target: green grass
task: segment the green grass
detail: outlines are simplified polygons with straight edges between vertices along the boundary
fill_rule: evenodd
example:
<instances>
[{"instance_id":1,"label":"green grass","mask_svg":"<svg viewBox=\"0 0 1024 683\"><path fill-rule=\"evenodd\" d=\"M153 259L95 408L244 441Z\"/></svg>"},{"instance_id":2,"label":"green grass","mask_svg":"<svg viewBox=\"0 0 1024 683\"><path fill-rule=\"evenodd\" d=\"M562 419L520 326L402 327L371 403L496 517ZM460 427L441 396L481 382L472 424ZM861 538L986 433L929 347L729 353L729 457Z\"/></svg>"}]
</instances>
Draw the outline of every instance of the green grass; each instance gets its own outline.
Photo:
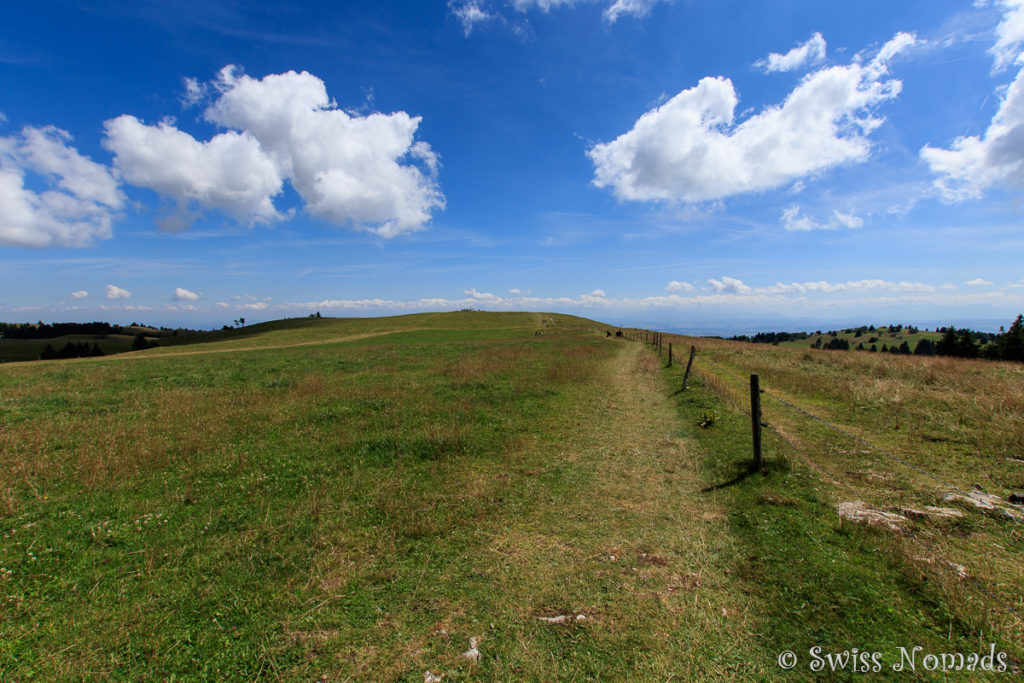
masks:
<instances>
[{"instance_id":1,"label":"green grass","mask_svg":"<svg viewBox=\"0 0 1024 683\"><path fill-rule=\"evenodd\" d=\"M702 387L699 379L692 390L677 400L682 417L696 422L704 411L713 410L725 416L697 434L704 451L707 488L719 486L736 545L737 571L747 587L761 600L767 613L759 640L767 656L787 650L797 653L801 661L795 672L808 679L815 679L809 668L811 647L821 646L826 654L858 650L882 653L886 671L879 675L904 679L888 668L899 661L899 648L919 645L927 652L978 652L980 644L995 642L1002 651L1017 652L1017 646L990 629L976 630L976 624L966 622L946 604L949 597L923 573L904 562L897 546L884 534L839 522L830 493L813 469L791 460L791 451L778 439L768 439L769 460L766 474L750 473L750 418L738 414ZM857 678L849 669L839 678Z\"/></svg>"},{"instance_id":2,"label":"green grass","mask_svg":"<svg viewBox=\"0 0 1024 683\"><path fill-rule=\"evenodd\" d=\"M898 645L914 642L938 652L972 652L993 641L1020 663L1024 622L1001 606L1006 604L1020 613L1024 577L1020 570L1022 525L997 514L987 515L968 506L961 521L913 520L903 536L839 523L835 507L840 501L863 500L881 509L898 510L900 506L948 505L940 497L949 490L929 477L773 400L781 396L910 464L929 471L966 491L979 482L986 490L1005 497L1021 484L1019 464L1003 456L1015 451L1023 417L1014 407L1020 400L1020 366L948 359L871 356L824 351L804 351L714 340L693 340L697 346L695 390L678 398L682 418L696 425L709 413L719 416L711 427L694 431L706 450L709 485L726 483L733 530L749 558L743 569L774 608L770 641L779 646L797 642L804 653L813 641L892 652ZM767 475L746 476L750 455L749 391L746 379L756 372L766 393L762 398L770 463ZM963 580L946 560L965 566L969 578ZM681 370L676 367L665 371L678 383Z\"/></svg>"},{"instance_id":3,"label":"green grass","mask_svg":"<svg viewBox=\"0 0 1024 683\"><path fill-rule=\"evenodd\" d=\"M94 344L99 346L104 354L115 354L130 351L132 347L133 339L130 335L112 335L108 336L92 335L68 335L49 339L0 339L0 358L4 362L13 362L34 361L38 360L46 346L50 345L55 351L59 351L66 343L78 344L85 341L91 349Z\"/></svg>"},{"instance_id":4,"label":"green grass","mask_svg":"<svg viewBox=\"0 0 1024 683\"><path fill-rule=\"evenodd\" d=\"M884 346L891 349L900 347L902 343L906 341L912 353L916 348L918 343L923 339L929 339L935 344L944 336L938 332L920 331L913 333L909 333L906 328L896 331L890 331L886 328L865 332L857 337L855 331L847 332L835 329L836 335L830 335L823 331L821 335L811 333L807 339L782 342L777 346L792 348L812 348L820 337L823 346L828 344L831 340L836 339L846 340L850 345L850 350L856 350L859 344L864 344L864 350L869 351L872 346L876 346L879 353Z\"/></svg>"},{"instance_id":5,"label":"green grass","mask_svg":"<svg viewBox=\"0 0 1024 683\"><path fill-rule=\"evenodd\" d=\"M388 319L281 323L257 335L224 342L234 349L162 348L116 358L8 366L0 375L2 401L0 555L4 600L0 610L0 671L9 679L304 679L422 680L425 669L457 678L604 678L633 669L667 677L684 662L697 666L679 638L733 667L743 655L722 645L735 637L728 623L703 625L699 635L680 627L681 611L693 594L718 605L716 571L702 569L709 588L673 589L689 580L685 534L690 514L677 510L671 474L662 488L623 475L679 455L675 449L631 450L653 438L643 433L627 446L601 432L623 418L607 401L608 366L627 345L606 338L598 324L567 316L471 314ZM562 613L586 613L590 621L551 626L537 619ZM471 637L481 638L480 663L462 658ZM630 460L608 457L613 446ZM730 610L738 599L725 591Z\"/></svg>"},{"instance_id":6,"label":"green grass","mask_svg":"<svg viewBox=\"0 0 1024 683\"><path fill-rule=\"evenodd\" d=\"M673 394L679 369L663 371L654 355L640 344L605 338L605 326L568 315L461 312L378 319L302 319L249 327L208 343L163 347L113 358L6 365L0 372L0 680L423 680L427 670L454 680L788 680L774 661L780 649L913 646L974 652L991 627L966 597L911 561L897 540L836 523L832 489L770 439L774 466L766 478L756 475L716 489L742 472L746 424L703 374L687 394ZM479 639L480 661L462 658L471 638ZM965 528L990 533L983 518ZM702 430L696 423L709 412L717 417ZM542 622L541 618L569 616L565 625Z\"/></svg>"}]
</instances>

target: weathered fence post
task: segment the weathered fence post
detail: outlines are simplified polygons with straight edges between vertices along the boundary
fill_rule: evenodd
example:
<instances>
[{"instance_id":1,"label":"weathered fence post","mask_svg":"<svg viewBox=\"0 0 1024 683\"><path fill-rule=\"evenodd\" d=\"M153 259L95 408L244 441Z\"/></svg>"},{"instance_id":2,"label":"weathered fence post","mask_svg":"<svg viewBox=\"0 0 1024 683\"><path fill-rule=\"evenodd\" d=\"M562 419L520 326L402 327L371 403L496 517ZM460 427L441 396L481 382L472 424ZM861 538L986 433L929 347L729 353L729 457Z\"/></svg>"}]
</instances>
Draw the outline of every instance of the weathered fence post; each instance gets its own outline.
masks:
<instances>
[{"instance_id":1,"label":"weathered fence post","mask_svg":"<svg viewBox=\"0 0 1024 683\"><path fill-rule=\"evenodd\" d=\"M670 367L672 366L673 356L673 344L669 341L668 348L668 366Z\"/></svg>"},{"instance_id":2,"label":"weathered fence post","mask_svg":"<svg viewBox=\"0 0 1024 683\"><path fill-rule=\"evenodd\" d=\"M761 420L761 408L759 378L758 374L751 374L750 379L751 413L753 445L754 468L760 470L762 466Z\"/></svg>"},{"instance_id":3,"label":"weathered fence post","mask_svg":"<svg viewBox=\"0 0 1024 683\"><path fill-rule=\"evenodd\" d=\"M695 354L695 346L691 345L690 353L684 376L682 387L682 391L686 391L689 377Z\"/></svg>"}]
</instances>

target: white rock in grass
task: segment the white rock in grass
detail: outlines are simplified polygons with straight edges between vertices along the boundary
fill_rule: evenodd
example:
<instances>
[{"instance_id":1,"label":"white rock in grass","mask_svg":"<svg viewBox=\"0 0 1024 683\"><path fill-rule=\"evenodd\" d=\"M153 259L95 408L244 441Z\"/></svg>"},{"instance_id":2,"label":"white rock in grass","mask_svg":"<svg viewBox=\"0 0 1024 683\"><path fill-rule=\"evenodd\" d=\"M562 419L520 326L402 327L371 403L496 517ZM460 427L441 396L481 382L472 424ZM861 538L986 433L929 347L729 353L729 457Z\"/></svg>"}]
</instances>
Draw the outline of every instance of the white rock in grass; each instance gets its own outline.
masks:
<instances>
[{"instance_id":1,"label":"white rock in grass","mask_svg":"<svg viewBox=\"0 0 1024 683\"><path fill-rule=\"evenodd\" d=\"M942 499L944 502L961 503L968 503L983 511L997 512L1008 518L1018 521L1024 521L1024 515L1014 509L1003 499L998 496L976 489L969 491L966 495L951 492L944 495Z\"/></svg>"},{"instance_id":2,"label":"white rock in grass","mask_svg":"<svg viewBox=\"0 0 1024 683\"><path fill-rule=\"evenodd\" d=\"M442 681L444 674L435 674L428 670L424 674L424 683L439 683Z\"/></svg>"},{"instance_id":3,"label":"white rock in grass","mask_svg":"<svg viewBox=\"0 0 1024 683\"><path fill-rule=\"evenodd\" d=\"M925 506L923 508L905 507L898 508L901 513L909 517L919 518L926 517L949 519L956 519L963 518L964 514L957 509L945 507Z\"/></svg>"},{"instance_id":4,"label":"white rock in grass","mask_svg":"<svg viewBox=\"0 0 1024 683\"><path fill-rule=\"evenodd\" d=\"M892 532L902 532L902 524L910 521L902 515L876 509L861 501L842 502L836 507L841 520L847 520L852 522L885 529Z\"/></svg>"},{"instance_id":5,"label":"white rock in grass","mask_svg":"<svg viewBox=\"0 0 1024 683\"><path fill-rule=\"evenodd\" d=\"M471 637L469 643L470 645L470 649L463 653L461 656L475 662L479 660L480 656L479 650L477 649L478 641L476 637Z\"/></svg>"},{"instance_id":6,"label":"white rock in grass","mask_svg":"<svg viewBox=\"0 0 1024 683\"><path fill-rule=\"evenodd\" d=\"M568 615L559 615L554 617L537 617L538 620L543 621L547 623L558 624L564 624L568 619Z\"/></svg>"},{"instance_id":7,"label":"white rock in grass","mask_svg":"<svg viewBox=\"0 0 1024 683\"><path fill-rule=\"evenodd\" d=\"M582 614L576 614L575 616L562 614L552 617L537 617L538 620L548 623L555 624L564 624L571 621L581 622L587 619L586 615Z\"/></svg>"}]
</instances>

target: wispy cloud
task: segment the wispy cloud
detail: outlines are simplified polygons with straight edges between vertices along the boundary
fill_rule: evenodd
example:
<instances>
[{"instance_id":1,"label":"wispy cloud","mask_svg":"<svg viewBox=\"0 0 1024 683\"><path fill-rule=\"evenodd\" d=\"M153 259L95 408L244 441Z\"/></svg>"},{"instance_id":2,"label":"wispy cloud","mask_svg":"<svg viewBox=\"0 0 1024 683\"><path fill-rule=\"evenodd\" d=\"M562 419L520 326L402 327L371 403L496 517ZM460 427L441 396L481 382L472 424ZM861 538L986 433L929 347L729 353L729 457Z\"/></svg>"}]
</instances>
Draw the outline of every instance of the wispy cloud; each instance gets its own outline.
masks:
<instances>
[{"instance_id":1,"label":"wispy cloud","mask_svg":"<svg viewBox=\"0 0 1024 683\"><path fill-rule=\"evenodd\" d=\"M53 126L39 127L26 126L15 136L0 137L0 245L41 248L53 246L68 247L85 247L112 236L111 226L126 201L115 175L108 168L82 155L70 143L72 139L68 132ZM40 182L46 189L40 192L35 189Z\"/></svg>"},{"instance_id":2,"label":"wispy cloud","mask_svg":"<svg viewBox=\"0 0 1024 683\"><path fill-rule=\"evenodd\" d=\"M863 219L851 213L844 213L834 209L828 220L823 222L815 221L802 214L799 206L792 205L783 210L781 220L783 227L789 232L804 232L816 230L836 230L842 228L854 229L862 227L864 223Z\"/></svg>"},{"instance_id":3,"label":"wispy cloud","mask_svg":"<svg viewBox=\"0 0 1024 683\"><path fill-rule=\"evenodd\" d=\"M926 145L920 149L919 156L938 177L934 185L945 202L957 202L982 198L988 189L1000 186L1018 191L1023 190L1024 148L1019 142L1024 138L1024 54L1020 51L1024 43L1024 0L1003 0L997 4L1004 9L1003 18L996 30L996 43L989 49L995 60L995 70L1000 71L1013 64L1021 65L1013 82L996 90L1001 102L984 133L979 136L963 136L956 138L948 149Z\"/></svg>"},{"instance_id":4,"label":"wispy cloud","mask_svg":"<svg viewBox=\"0 0 1024 683\"><path fill-rule=\"evenodd\" d=\"M480 0L449 0L448 6L453 15L459 20L463 27L464 34L467 38L477 25L495 19L494 15L486 11L481 7Z\"/></svg>"},{"instance_id":5,"label":"wispy cloud","mask_svg":"<svg viewBox=\"0 0 1024 683\"><path fill-rule=\"evenodd\" d=\"M783 72L795 70L808 65L819 63L825 59L826 53L826 42L821 34L815 32L808 41L792 49L785 54L770 53L768 57L755 63L755 66L767 72Z\"/></svg>"}]
</instances>

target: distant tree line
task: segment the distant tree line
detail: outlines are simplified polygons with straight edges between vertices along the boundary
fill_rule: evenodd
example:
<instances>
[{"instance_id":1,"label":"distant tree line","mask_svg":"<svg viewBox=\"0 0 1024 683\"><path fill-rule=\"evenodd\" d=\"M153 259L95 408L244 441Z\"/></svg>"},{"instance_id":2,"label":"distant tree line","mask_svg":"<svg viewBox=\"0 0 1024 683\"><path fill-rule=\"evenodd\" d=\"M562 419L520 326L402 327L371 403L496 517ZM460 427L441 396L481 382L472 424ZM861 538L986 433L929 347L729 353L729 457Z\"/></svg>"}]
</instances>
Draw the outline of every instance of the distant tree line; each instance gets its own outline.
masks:
<instances>
[{"instance_id":1,"label":"distant tree line","mask_svg":"<svg viewBox=\"0 0 1024 683\"><path fill-rule=\"evenodd\" d=\"M182 328L151 327L133 322L130 326L115 325L105 322L76 323L72 322L47 324L40 321L36 323L6 323L0 322L0 339L48 339L71 335L90 335L103 336L121 334L135 334L134 328L145 327L149 329L159 330L162 336L171 336L194 331Z\"/></svg>"},{"instance_id":2,"label":"distant tree line","mask_svg":"<svg viewBox=\"0 0 1024 683\"><path fill-rule=\"evenodd\" d=\"M78 323L60 323L46 324L41 321L37 323L0 323L0 338L13 339L45 339L59 337L67 335L108 335L121 333L121 327L104 322Z\"/></svg>"},{"instance_id":3,"label":"distant tree line","mask_svg":"<svg viewBox=\"0 0 1024 683\"><path fill-rule=\"evenodd\" d=\"M1024 315L1019 315L1008 329L1001 327L999 333L978 332L965 328L941 327L936 330L943 335L937 343L927 338L920 339L913 349L905 339L897 346L894 340L891 346L883 342L880 349L878 345L886 335L894 337L902 333L913 335L920 331L915 326L893 325L876 327L872 325L845 329L840 332L859 338L869 333L868 341L858 343L854 350L909 355L930 355L1024 362ZM804 332L778 332L758 333L752 336L740 335L730 338L735 341L775 344L787 341L797 341L817 336L812 348L838 350L850 350L852 345L849 340L838 336L839 332L833 330L823 333L819 330L812 334Z\"/></svg>"},{"instance_id":4,"label":"distant tree line","mask_svg":"<svg viewBox=\"0 0 1024 683\"><path fill-rule=\"evenodd\" d=\"M87 342L74 343L68 342L59 350L55 350L51 344L48 343L40 355L40 360L64 359L73 358L96 357L105 355L98 345L94 343L91 348Z\"/></svg>"},{"instance_id":5,"label":"distant tree line","mask_svg":"<svg viewBox=\"0 0 1024 683\"><path fill-rule=\"evenodd\" d=\"M943 336L935 345L935 355L969 358L984 358L992 360L1002 360L1024 362L1024 316L1019 315L1008 329L1001 327L999 334L974 332L968 329L940 328Z\"/></svg>"},{"instance_id":6,"label":"distant tree line","mask_svg":"<svg viewBox=\"0 0 1024 683\"><path fill-rule=\"evenodd\" d=\"M742 335L731 337L732 340L776 345L782 342L797 341L808 338L810 334L806 332L760 332L752 336Z\"/></svg>"}]
</instances>

